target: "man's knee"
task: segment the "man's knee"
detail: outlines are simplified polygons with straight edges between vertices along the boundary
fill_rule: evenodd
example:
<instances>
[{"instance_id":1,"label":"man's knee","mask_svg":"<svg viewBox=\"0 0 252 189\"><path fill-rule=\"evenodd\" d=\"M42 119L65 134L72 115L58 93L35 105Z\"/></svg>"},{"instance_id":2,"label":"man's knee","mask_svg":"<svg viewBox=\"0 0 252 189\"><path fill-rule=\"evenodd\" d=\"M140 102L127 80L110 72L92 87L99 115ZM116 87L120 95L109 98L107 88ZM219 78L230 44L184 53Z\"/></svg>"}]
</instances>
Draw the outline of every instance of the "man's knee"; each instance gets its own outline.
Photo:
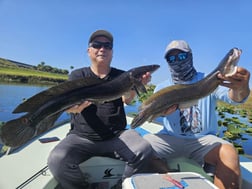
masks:
<instances>
[{"instance_id":1,"label":"man's knee","mask_svg":"<svg viewBox=\"0 0 252 189\"><path fill-rule=\"evenodd\" d=\"M52 151L49 156L47 162L49 168L52 173L55 177L60 177L60 176L64 171L65 173L64 167L65 167L62 159L59 155L59 153L57 153L53 151Z\"/></svg>"},{"instance_id":2,"label":"man's knee","mask_svg":"<svg viewBox=\"0 0 252 189\"><path fill-rule=\"evenodd\" d=\"M153 155L153 150L151 144L146 141L144 145L144 149L143 147L142 150L141 154L143 154L144 158L152 157Z\"/></svg>"},{"instance_id":3,"label":"man's knee","mask_svg":"<svg viewBox=\"0 0 252 189\"><path fill-rule=\"evenodd\" d=\"M222 144L215 147L210 151L206 154L205 159L206 162L215 165L219 163L217 162L231 162L238 163L238 155L237 151L234 147L233 145L229 144Z\"/></svg>"},{"instance_id":4,"label":"man's knee","mask_svg":"<svg viewBox=\"0 0 252 189\"><path fill-rule=\"evenodd\" d=\"M220 155L226 157L224 158L228 158L228 157L232 158L236 157L237 161L238 159L238 153L236 149L233 145L229 144L222 144L220 147ZM229 156L233 156L231 157Z\"/></svg>"},{"instance_id":5,"label":"man's knee","mask_svg":"<svg viewBox=\"0 0 252 189\"><path fill-rule=\"evenodd\" d=\"M227 144L223 144L222 146L221 144L220 153L220 158L222 162L226 165L227 165L235 169L238 169L239 165L239 158L238 153L234 146L232 145Z\"/></svg>"},{"instance_id":6,"label":"man's knee","mask_svg":"<svg viewBox=\"0 0 252 189\"><path fill-rule=\"evenodd\" d=\"M216 167L214 183L220 188L239 188L240 186L240 174L239 161L239 157L237 151L232 145L228 144L223 144L219 146L219 148L212 149L212 153L216 151L219 152L213 157L217 157L216 160Z\"/></svg>"}]
</instances>

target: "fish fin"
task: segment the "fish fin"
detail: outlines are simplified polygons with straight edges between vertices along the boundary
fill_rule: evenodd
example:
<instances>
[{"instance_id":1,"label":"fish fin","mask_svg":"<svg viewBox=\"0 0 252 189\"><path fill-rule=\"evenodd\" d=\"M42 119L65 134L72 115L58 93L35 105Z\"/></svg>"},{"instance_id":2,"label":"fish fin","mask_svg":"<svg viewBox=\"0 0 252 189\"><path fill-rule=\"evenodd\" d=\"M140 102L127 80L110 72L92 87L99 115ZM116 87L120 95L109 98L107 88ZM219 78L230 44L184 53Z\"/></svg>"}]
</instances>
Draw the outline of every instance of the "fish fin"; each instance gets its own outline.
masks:
<instances>
[{"instance_id":1,"label":"fish fin","mask_svg":"<svg viewBox=\"0 0 252 189\"><path fill-rule=\"evenodd\" d=\"M135 91L138 97L140 96L140 94L137 88L135 87L137 86L133 86L133 88Z\"/></svg>"},{"instance_id":2,"label":"fish fin","mask_svg":"<svg viewBox=\"0 0 252 189\"><path fill-rule=\"evenodd\" d=\"M78 79L70 81L66 81L60 84L43 91L33 96L17 106L14 110L13 113L27 112L33 112L48 101L61 95L63 95L73 90L77 90L78 88L89 87L105 82L96 78L86 78L84 79Z\"/></svg>"},{"instance_id":3,"label":"fish fin","mask_svg":"<svg viewBox=\"0 0 252 189\"><path fill-rule=\"evenodd\" d=\"M140 93L147 93L147 91L145 87L142 83L142 82L134 78L133 79L134 84L133 88L136 92L139 97L140 95Z\"/></svg>"},{"instance_id":4,"label":"fish fin","mask_svg":"<svg viewBox=\"0 0 252 189\"><path fill-rule=\"evenodd\" d=\"M179 103L179 108L182 109L189 108L190 107L198 104L198 98L197 100L193 100L184 102L183 103Z\"/></svg>"},{"instance_id":5,"label":"fish fin","mask_svg":"<svg viewBox=\"0 0 252 189\"><path fill-rule=\"evenodd\" d=\"M63 111L59 112L48 117L43 120L36 125L36 132L35 136L37 136L46 132L52 128L53 128L57 119L62 115Z\"/></svg>"},{"instance_id":6,"label":"fish fin","mask_svg":"<svg viewBox=\"0 0 252 189\"><path fill-rule=\"evenodd\" d=\"M141 93L147 93L147 91L145 87L139 79L132 76L134 75L130 74L130 79L133 83L133 88L136 92L139 97L141 91Z\"/></svg>"},{"instance_id":7,"label":"fish fin","mask_svg":"<svg viewBox=\"0 0 252 189\"><path fill-rule=\"evenodd\" d=\"M39 122L35 127L29 119L30 115L29 113L19 118L12 120L9 121L4 124L1 129L1 138L4 144L11 147L16 147L20 146L24 144L34 137L39 135L47 131L51 128L53 127L55 122L62 113L63 112L59 112L59 113L53 115Z\"/></svg>"}]
</instances>

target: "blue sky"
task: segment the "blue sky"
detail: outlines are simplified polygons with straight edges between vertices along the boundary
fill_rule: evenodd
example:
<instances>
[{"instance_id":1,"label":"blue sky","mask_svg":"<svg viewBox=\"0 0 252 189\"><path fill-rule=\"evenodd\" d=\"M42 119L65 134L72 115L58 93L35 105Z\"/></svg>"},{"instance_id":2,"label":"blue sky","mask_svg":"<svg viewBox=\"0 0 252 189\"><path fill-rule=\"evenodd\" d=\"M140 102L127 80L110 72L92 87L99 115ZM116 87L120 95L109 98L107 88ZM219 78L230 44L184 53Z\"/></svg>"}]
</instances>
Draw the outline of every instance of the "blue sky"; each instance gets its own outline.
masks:
<instances>
[{"instance_id":1,"label":"blue sky","mask_svg":"<svg viewBox=\"0 0 252 189\"><path fill-rule=\"evenodd\" d=\"M0 0L0 57L14 60L34 65L38 65L42 61L51 66L70 70L70 66L74 66L74 68L79 68L90 64L86 51L88 38L92 32L98 29L105 29L111 32L114 37L114 52L112 66L127 70L134 67L151 64L158 64L162 67L153 74L152 84L156 84L169 77L168 67L163 57L165 48L170 41L176 39L185 39L190 45L194 54L194 64L197 70L208 73L212 71L231 48L237 47L243 50L239 65L252 71L252 26L251 21L252 15L251 11L252 1L248 0L241 1L233 0L158 0L48 0Z\"/></svg>"}]
</instances>

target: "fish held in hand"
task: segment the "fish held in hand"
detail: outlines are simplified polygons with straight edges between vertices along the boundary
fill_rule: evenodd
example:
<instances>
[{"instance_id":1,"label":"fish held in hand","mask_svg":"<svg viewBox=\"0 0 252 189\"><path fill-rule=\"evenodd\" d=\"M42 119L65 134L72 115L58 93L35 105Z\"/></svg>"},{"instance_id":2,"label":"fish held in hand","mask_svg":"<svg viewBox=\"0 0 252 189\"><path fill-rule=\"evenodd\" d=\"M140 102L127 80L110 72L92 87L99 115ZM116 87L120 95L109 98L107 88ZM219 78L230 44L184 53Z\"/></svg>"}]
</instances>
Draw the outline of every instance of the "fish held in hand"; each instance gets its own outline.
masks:
<instances>
[{"instance_id":1,"label":"fish held in hand","mask_svg":"<svg viewBox=\"0 0 252 189\"><path fill-rule=\"evenodd\" d=\"M41 92L33 96L17 106L13 113L29 112L19 118L6 122L1 129L1 138L5 145L15 147L22 145L32 138L47 131L54 126L55 122L64 111L72 106L80 104L85 101L89 101L96 104L114 100L120 98L131 89L135 89L138 93L147 91L141 81L143 75L147 72L152 73L160 67L159 65L145 65L147 66L142 66L131 69L121 74L113 80L105 82L104 81L91 78L87 78L70 81L67 81L58 85Z\"/></svg>"},{"instance_id":2,"label":"fish held in hand","mask_svg":"<svg viewBox=\"0 0 252 189\"><path fill-rule=\"evenodd\" d=\"M235 73L240 56L242 52L239 48L232 48L221 61L217 67L209 74L203 79L195 83L191 84L178 84L164 88L158 91L152 95L145 101L142 104L139 108L139 112L133 119L131 123L131 128L135 128L141 125L146 121L151 121L158 117L163 115L166 110L173 105L177 105L181 108L190 107L193 102L197 101L201 98L207 96L215 90L221 82L217 75L220 73L225 76L229 76Z\"/></svg>"}]
</instances>

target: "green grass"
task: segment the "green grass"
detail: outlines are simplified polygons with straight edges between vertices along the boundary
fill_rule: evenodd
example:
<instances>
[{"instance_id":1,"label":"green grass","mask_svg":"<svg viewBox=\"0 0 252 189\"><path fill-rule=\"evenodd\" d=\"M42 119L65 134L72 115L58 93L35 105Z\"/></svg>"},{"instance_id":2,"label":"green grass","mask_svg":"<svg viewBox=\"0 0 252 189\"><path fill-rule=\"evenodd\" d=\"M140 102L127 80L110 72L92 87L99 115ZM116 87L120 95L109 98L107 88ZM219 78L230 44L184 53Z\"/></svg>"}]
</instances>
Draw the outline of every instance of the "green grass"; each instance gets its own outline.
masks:
<instances>
[{"instance_id":1,"label":"green grass","mask_svg":"<svg viewBox=\"0 0 252 189\"><path fill-rule=\"evenodd\" d=\"M22 76L29 77L27 76L40 77L45 78L62 79L67 80L68 76L68 75L59 74L47 72L43 72L36 70L29 69L23 68L4 67L0 67L0 74L3 75L9 75Z\"/></svg>"}]
</instances>

